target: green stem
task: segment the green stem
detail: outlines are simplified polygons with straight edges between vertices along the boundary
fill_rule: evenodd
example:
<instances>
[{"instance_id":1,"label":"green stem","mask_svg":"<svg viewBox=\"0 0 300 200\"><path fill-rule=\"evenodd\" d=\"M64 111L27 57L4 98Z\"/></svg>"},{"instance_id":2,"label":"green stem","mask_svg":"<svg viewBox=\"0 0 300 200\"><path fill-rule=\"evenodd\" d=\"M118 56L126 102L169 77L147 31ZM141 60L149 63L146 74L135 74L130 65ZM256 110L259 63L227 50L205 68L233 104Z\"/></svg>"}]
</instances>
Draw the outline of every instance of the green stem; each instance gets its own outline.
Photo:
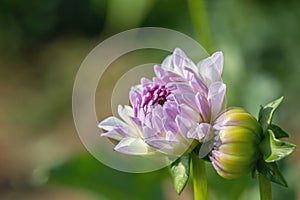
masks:
<instances>
[{"instance_id":1,"label":"green stem","mask_svg":"<svg viewBox=\"0 0 300 200\"><path fill-rule=\"evenodd\" d=\"M265 179L263 175L260 172L259 175L259 182L260 198L262 200L272 200L272 193L271 182L269 180Z\"/></svg>"},{"instance_id":2,"label":"green stem","mask_svg":"<svg viewBox=\"0 0 300 200\"><path fill-rule=\"evenodd\" d=\"M194 200L207 200L208 196L207 191L207 183L206 172L205 161L199 158L196 154L192 153L192 166L193 184L194 196Z\"/></svg>"},{"instance_id":3,"label":"green stem","mask_svg":"<svg viewBox=\"0 0 300 200\"><path fill-rule=\"evenodd\" d=\"M201 43L206 50L210 53L212 49L212 39L211 37L209 24L206 9L205 0L188 0L189 11L191 16L191 18L195 32L196 39Z\"/></svg>"}]
</instances>

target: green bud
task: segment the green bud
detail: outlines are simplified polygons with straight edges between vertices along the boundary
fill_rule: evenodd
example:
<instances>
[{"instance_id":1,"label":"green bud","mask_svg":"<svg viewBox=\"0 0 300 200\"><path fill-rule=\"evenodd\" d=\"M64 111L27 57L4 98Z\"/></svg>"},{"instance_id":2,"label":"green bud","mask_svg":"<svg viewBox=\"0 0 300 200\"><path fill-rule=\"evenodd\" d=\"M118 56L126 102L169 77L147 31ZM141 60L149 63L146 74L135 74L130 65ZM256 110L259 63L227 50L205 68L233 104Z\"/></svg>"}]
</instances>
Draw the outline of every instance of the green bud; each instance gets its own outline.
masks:
<instances>
[{"instance_id":1,"label":"green bud","mask_svg":"<svg viewBox=\"0 0 300 200\"><path fill-rule=\"evenodd\" d=\"M243 175L247 174L252 171L259 157L259 146L262 136L262 129L260 125L256 119L251 115L241 108L229 108L229 109L220 114L215 121L214 126L214 147L211 153L210 158L214 167L219 175L225 178L230 179L237 178Z\"/></svg>"}]
</instances>

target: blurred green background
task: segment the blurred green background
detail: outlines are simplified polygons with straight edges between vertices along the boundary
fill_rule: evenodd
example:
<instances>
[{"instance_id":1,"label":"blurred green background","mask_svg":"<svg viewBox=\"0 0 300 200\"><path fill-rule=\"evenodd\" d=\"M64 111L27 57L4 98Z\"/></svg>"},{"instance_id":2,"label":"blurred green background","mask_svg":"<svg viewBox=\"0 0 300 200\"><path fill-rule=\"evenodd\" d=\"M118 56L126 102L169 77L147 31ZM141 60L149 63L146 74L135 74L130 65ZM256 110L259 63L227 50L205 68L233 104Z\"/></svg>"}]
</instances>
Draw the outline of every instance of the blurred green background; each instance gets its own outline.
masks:
<instances>
[{"instance_id":1,"label":"blurred green background","mask_svg":"<svg viewBox=\"0 0 300 200\"><path fill-rule=\"evenodd\" d=\"M80 141L73 123L71 107L72 88L76 73L85 57L95 46L108 37L121 31L136 27L153 26L170 28L186 34L196 38L186 0L181 0L31 0L27 1L15 0L0 0L0 128L0 199L69 199L148 200L192 199L192 190L189 185L179 198L172 189L172 182L167 169L144 174L129 174L116 171L105 166L89 155ZM222 50L225 56L224 81L227 85L227 105L242 106L256 117L260 106L284 94L285 100L279 109L275 118L275 122L291 134L287 140L300 146L300 84L299 80L300 70L300 1L282 1L276 0L258 1L218 0L220 1L207 1L199 16L204 9L207 13L207 27L212 39L212 51ZM225 180L217 176L214 170L208 164L209 199L258 199L258 183L248 176L232 181ZM106 72L105 89L99 95L98 109L103 110L99 118L110 115L110 109L100 99L109 102L110 97L109 90L114 86L114 81L127 70L144 60L160 62L165 55L153 52L138 53L130 55L125 59L120 59L117 65L126 68L111 68ZM300 199L299 181L300 154L298 149L284 161L280 161L280 167L289 184L289 188L284 188L273 184L274 199Z\"/></svg>"}]
</instances>

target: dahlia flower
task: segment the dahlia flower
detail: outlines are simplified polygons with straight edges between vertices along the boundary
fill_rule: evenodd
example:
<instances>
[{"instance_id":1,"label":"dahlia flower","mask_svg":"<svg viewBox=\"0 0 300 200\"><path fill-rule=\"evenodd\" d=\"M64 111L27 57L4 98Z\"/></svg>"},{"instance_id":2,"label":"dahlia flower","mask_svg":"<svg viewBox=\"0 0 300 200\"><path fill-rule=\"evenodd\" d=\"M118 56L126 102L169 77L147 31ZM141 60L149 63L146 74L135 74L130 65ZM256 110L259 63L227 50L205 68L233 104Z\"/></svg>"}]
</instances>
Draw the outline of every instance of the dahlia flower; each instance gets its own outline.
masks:
<instances>
[{"instance_id":1,"label":"dahlia flower","mask_svg":"<svg viewBox=\"0 0 300 200\"><path fill-rule=\"evenodd\" d=\"M205 142L211 139L213 135L211 123L221 111L223 107L226 88L225 84L221 82L221 77L223 65L223 56L221 52L216 52L211 56L203 60L196 65L189 59L181 49L176 48L171 56L170 54L160 65L154 66L155 77L151 80L144 78L141 79L141 84L132 87L130 93L130 100L131 106L118 106L118 112L121 119L111 116L99 123L99 127L108 132L101 135L119 141L114 149L119 152L132 155L171 155L180 156L191 151L199 142Z\"/></svg>"}]
</instances>

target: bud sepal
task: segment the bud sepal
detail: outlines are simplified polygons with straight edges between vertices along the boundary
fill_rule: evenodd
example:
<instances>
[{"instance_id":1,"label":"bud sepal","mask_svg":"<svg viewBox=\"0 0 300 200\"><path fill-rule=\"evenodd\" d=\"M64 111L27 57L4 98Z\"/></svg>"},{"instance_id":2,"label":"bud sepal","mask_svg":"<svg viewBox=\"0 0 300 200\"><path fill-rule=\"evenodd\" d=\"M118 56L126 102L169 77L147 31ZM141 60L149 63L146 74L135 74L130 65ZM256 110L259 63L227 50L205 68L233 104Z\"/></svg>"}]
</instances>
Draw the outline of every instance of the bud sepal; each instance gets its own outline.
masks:
<instances>
[{"instance_id":1,"label":"bud sepal","mask_svg":"<svg viewBox=\"0 0 300 200\"><path fill-rule=\"evenodd\" d=\"M287 187L287 183L280 171L278 167L276 162L288 156L295 150L296 146L292 144L278 139L288 137L288 134L282 129L279 126L272 124L273 116L278 107L283 101L284 97L281 98L269 103L265 106L261 106L259 114L259 121L262 126L263 130L263 138L260 144L260 150L262 155L260 159L257 164L257 168L258 172L262 174L267 180L274 182L283 186Z\"/></svg>"}]
</instances>

